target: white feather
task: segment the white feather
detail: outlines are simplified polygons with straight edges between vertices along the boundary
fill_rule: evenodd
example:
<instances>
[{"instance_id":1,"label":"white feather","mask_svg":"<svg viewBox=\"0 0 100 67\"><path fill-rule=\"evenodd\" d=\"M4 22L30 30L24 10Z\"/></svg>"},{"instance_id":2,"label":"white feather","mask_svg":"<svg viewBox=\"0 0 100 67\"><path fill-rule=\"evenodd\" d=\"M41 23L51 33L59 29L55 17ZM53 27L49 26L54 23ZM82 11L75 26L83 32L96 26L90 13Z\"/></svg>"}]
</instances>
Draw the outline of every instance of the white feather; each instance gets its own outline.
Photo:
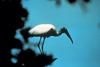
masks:
<instances>
[{"instance_id":1,"label":"white feather","mask_svg":"<svg viewBox=\"0 0 100 67\"><path fill-rule=\"evenodd\" d=\"M30 34L37 35L46 33L51 29L56 30L55 26L51 24L42 24L38 25L34 27L30 30L29 31Z\"/></svg>"}]
</instances>

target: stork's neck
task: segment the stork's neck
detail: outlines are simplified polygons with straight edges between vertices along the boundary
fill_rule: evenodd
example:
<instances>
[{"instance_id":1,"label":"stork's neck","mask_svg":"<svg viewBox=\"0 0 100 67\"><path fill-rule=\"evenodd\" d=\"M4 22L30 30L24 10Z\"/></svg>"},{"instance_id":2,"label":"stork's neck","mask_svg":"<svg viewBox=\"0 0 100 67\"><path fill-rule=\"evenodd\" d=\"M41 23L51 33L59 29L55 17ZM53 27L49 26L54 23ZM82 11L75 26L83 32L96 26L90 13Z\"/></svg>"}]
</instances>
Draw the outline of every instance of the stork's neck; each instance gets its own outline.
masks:
<instances>
[{"instance_id":1,"label":"stork's neck","mask_svg":"<svg viewBox=\"0 0 100 67\"><path fill-rule=\"evenodd\" d=\"M57 36L59 36L63 33L65 32L62 32L61 30L57 32Z\"/></svg>"}]
</instances>

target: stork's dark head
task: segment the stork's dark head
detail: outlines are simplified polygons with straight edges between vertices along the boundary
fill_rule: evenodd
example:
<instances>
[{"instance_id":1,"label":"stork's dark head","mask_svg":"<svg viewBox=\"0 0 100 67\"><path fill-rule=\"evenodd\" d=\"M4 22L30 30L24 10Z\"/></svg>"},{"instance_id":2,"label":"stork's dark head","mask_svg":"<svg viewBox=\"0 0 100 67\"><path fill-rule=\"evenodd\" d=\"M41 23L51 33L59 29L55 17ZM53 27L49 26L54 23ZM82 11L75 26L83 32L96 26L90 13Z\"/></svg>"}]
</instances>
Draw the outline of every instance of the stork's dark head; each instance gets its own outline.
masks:
<instances>
[{"instance_id":1,"label":"stork's dark head","mask_svg":"<svg viewBox=\"0 0 100 67\"><path fill-rule=\"evenodd\" d=\"M65 26L64 28L63 26L60 31L61 32L63 32L63 34L66 30Z\"/></svg>"},{"instance_id":2,"label":"stork's dark head","mask_svg":"<svg viewBox=\"0 0 100 67\"><path fill-rule=\"evenodd\" d=\"M60 29L62 30L59 31L59 34L65 33L71 41L73 44L73 41L67 29L67 28L64 27Z\"/></svg>"}]
</instances>

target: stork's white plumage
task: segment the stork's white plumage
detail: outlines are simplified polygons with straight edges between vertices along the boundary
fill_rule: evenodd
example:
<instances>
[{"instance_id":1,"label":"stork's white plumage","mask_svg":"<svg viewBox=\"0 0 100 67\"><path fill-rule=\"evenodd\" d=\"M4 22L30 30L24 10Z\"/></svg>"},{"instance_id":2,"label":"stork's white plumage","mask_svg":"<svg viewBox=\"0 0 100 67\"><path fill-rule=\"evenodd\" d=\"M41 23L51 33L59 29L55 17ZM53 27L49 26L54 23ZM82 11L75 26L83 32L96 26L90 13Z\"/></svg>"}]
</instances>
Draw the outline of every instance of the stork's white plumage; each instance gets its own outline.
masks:
<instances>
[{"instance_id":1,"label":"stork's white plumage","mask_svg":"<svg viewBox=\"0 0 100 67\"><path fill-rule=\"evenodd\" d=\"M43 48L44 42L46 37L54 36L58 36L62 34L63 33L65 33L71 41L73 44L73 41L69 33L68 32L67 28L64 27L62 28L61 29L59 32L57 32L55 26L51 24L40 24L36 26L29 30L29 32L32 36L36 36L40 37L40 40L38 44L38 49L39 47L40 52L43 52ZM43 38L42 51L40 48L40 44L42 36L44 39Z\"/></svg>"},{"instance_id":2,"label":"stork's white plumage","mask_svg":"<svg viewBox=\"0 0 100 67\"><path fill-rule=\"evenodd\" d=\"M51 28L52 29L56 31L56 29L54 25L50 24L40 24L32 28L29 32L30 34L37 35L41 35L49 32Z\"/></svg>"}]
</instances>

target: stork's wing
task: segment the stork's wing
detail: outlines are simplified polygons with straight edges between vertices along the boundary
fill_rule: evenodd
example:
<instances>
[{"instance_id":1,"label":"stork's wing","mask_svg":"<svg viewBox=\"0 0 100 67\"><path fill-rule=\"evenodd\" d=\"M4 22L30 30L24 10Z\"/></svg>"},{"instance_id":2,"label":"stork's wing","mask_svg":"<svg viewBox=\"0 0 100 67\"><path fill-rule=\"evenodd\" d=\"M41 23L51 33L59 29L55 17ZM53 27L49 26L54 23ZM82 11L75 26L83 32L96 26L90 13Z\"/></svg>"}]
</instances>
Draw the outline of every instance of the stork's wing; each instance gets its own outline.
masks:
<instances>
[{"instance_id":1,"label":"stork's wing","mask_svg":"<svg viewBox=\"0 0 100 67\"><path fill-rule=\"evenodd\" d=\"M67 29L68 28L63 27L62 29L63 31L68 37L71 41L73 44L73 41Z\"/></svg>"}]
</instances>

